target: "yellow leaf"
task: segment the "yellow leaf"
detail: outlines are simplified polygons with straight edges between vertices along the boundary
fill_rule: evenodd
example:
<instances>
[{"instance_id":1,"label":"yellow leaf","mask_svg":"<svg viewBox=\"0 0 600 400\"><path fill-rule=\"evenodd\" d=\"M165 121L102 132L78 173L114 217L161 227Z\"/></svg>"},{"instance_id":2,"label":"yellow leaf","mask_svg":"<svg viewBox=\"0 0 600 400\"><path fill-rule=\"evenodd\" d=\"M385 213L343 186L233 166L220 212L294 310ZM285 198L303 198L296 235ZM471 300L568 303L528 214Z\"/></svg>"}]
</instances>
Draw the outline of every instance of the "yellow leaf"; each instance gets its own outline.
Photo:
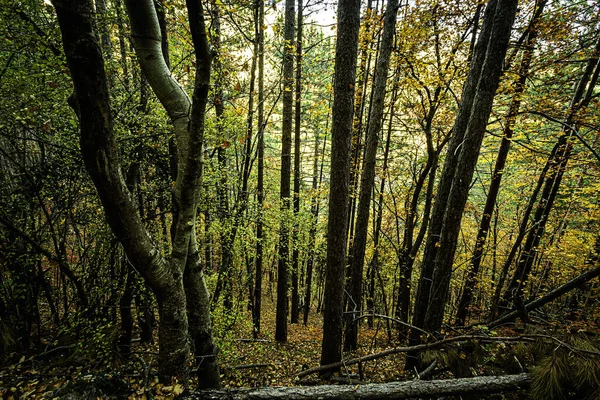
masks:
<instances>
[{"instance_id":1,"label":"yellow leaf","mask_svg":"<svg viewBox=\"0 0 600 400\"><path fill-rule=\"evenodd\" d=\"M184 387L180 384L176 384L173 388L173 392L175 395L179 395L184 391Z\"/></svg>"}]
</instances>

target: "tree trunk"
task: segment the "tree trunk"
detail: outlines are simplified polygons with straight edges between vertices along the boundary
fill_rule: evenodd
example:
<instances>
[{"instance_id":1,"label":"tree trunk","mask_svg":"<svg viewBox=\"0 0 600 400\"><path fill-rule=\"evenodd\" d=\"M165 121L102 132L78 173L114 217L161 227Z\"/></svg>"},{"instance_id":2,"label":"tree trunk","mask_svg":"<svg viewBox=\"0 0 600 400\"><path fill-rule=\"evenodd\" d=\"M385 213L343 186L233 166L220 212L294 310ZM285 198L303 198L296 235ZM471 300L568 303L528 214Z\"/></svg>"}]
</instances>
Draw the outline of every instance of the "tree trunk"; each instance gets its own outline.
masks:
<instances>
[{"instance_id":1,"label":"tree trunk","mask_svg":"<svg viewBox=\"0 0 600 400\"><path fill-rule=\"evenodd\" d=\"M291 140L293 105L293 95L294 39L294 26L295 0L286 0L284 31L283 94L282 142L281 165L280 194L282 217L280 231L277 290L276 325L275 339L279 342L287 342L288 289L289 229L286 216L289 209L290 195L291 149Z\"/></svg>"},{"instance_id":2,"label":"tree trunk","mask_svg":"<svg viewBox=\"0 0 600 400\"><path fill-rule=\"evenodd\" d=\"M526 85L537 34L536 25L547 0L541 0L530 24L531 28L526 41L518 77L514 84L514 95L507 115L503 132L503 136L494 169L475 244L475 249L472 255L470 268L467 276L463 293L459 302L455 325L464 325L473 296L473 291L477 284L477 279L485 245L498 195L508 153L510 149L513 132L513 125L520 108L522 98Z\"/></svg>"},{"instance_id":3,"label":"tree trunk","mask_svg":"<svg viewBox=\"0 0 600 400\"><path fill-rule=\"evenodd\" d=\"M352 248L354 223L357 196L358 192L358 182L360 162L362 158L363 148L362 138L363 134L363 119L366 100L367 86L369 81L368 74L370 70L372 55L375 51L371 51L374 42L375 32L372 32L372 23L377 14L377 10L374 10L372 6L372 0L368 0L365 11L365 22L363 28L366 33L358 38L365 38L359 43L360 57L360 61L358 68L356 82L355 101L353 115L353 124L351 156L351 163L349 183L349 189L350 203L348 213L348 224L350 249Z\"/></svg>"},{"instance_id":4,"label":"tree trunk","mask_svg":"<svg viewBox=\"0 0 600 400\"><path fill-rule=\"evenodd\" d=\"M292 258L292 290L291 313L291 323L298 323L299 317L299 295L298 286L299 252L298 243L300 196L300 178L301 128L301 102L302 80L302 43L303 5L302 0L298 0L297 23L296 54L296 72L295 95L295 122L294 126L295 130L294 141L294 185L293 189L294 195L293 201L294 217L293 251Z\"/></svg>"},{"instance_id":5,"label":"tree trunk","mask_svg":"<svg viewBox=\"0 0 600 400\"><path fill-rule=\"evenodd\" d=\"M318 168L319 146L319 131L315 129L315 141L313 166L312 189L313 196L311 200L311 220L310 224L307 262L306 271L305 297L304 302L304 311L303 322L306 327L307 325L309 312L310 312L312 289L313 266L315 255L315 242L319 208L317 194L319 184L318 179Z\"/></svg>"},{"instance_id":6,"label":"tree trunk","mask_svg":"<svg viewBox=\"0 0 600 400\"><path fill-rule=\"evenodd\" d=\"M414 307L412 325L419 328L424 327L428 308L434 269L434 264L448 198L458 158L457 152L463 141L475 95L476 89L483 65L490 34L492 29L493 21L497 0L489 0L484 13L484 21L481 33L477 41L467 79L464 85L460 108L455 121L451 138L448 147L446 158L439 183L424 251L419 282L416 295ZM419 344L421 332L417 329L411 329L409 344ZM412 355L407 355L406 369L412 370L416 360Z\"/></svg>"},{"instance_id":7,"label":"tree trunk","mask_svg":"<svg viewBox=\"0 0 600 400\"><path fill-rule=\"evenodd\" d=\"M381 179L377 204L377 208L373 242L374 252L369 268L368 275L369 283L366 301L366 306L370 313L374 313L375 303L375 280L376 272L379 268L379 242L383 217L383 211L384 195L388 165L388 159L391 140L391 136L393 125L393 118L395 111L395 104L397 99L398 87L398 81L399 73L394 83L392 94L386 140L385 143L384 156L381 175ZM373 317L368 317L368 327L373 328ZM398 68L395 72L398 73Z\"/></svg>"},{"instance_id":8,"label":"tree trunk","mask_svg":"<svg viewBox=\"0 0 600 400\"><path fill-rule=\"evenodd\" d=\"M586 67L578 83L563 125L563 133L560 137L547 163L549 174L546 179L533 221L533 227L528 234L511 281L504 294L499 306L505 308L514 300L520 301L523 296L523 288L528 280L533 264L539 250L539 245L544 233L546 224L558 192L573 147L572 130L577 130L572 125L578 112L583 108L587 106L592 97L593 90L597 82L600 66L598 62L600 54L600 39L596 44L592 55L588 60Z\"/></svg>"},{"instance_id":9,"label":"tree trunk","mask_svg":"<svg viewBox=\"0 0 600 400\"><path fill-rule=\"evenodd\" d=\"M334 84L334 99L332 115L332 138L327 246L327 266L325 286L323 336L321 358L322 365L341 360L342 331L343 325L344 281L346 262L349 170L354 94L358 37L360 22L360 0L341 0L338 6L338 25L336 48Z\"/></svg>"},{"instance_id":10,"label":"tree trunk","mask_svg":"<svg viewBox=\"0 0 600 400\"><path fill-rule=\"evenodd\" d=\"M344 345L344 350L353 350L357 348L358 332L358 316L361 312L362 306L362 283L371 198L374 185L376 156L383 118L384 104L390 58L393 45L393 41L396 25L396 17L398 9L398 0L390 0L387 4L386 12L384 18L384 29L375 73L373 93L370 109L369 122L367 128L366 149L363 161L359 202L357 211L356 230L352 249L353 253L350 268L349 290L350 298L348 302L348 318L346 324L346 339Z\"/></svg>"},{"instance_id":11,"label":"tree trunk","mask_svg":"<svg viewBox=\"0 0 600 400\"><path fill-rule=\"evenodd\" d=\"M233 400L270 399L303 400L307 399L338 400L357 400L361 399L378 400L412 399L417 398L439 398L443 396L458 396L470 394L484 396L495 393L505 393L523 390L529 387L531 380L530 374L525 373L516 375L496 376L483 376L471 378L436 380L431 381L419 380L403 382L394 382L378 384L354 385L323 385L312 387L284 387L249 389L235 389L226 391L209 391L193 392L181 398L192 399L218 400L226 397Z\"/></svg>"},{"instance_id":12,"label":"tree trunk","mask_svg":"<svg viewBox=\"0 0 600 400\"><path fill-rule=\"evenodd\" d=\"M194 347L195 362L194 365L197 370L198 384L198 389L213 388L220 388L220 373L217 361L218 349L213 341L210 314L210 296L204 280L203 265L201 264L199 252L195 239L190 240L190 246L184 278L186 296L189 302L187 312L190 324L189 331Z\"/></svg>"},{"instance_id":13,"label":"tree trunk","mask_svg":"<svg viewBox=\"0 0 600 400\"><path fill-rule=\"evenodd\" d=\"M217 151L218 177L217 184L218 214L222 224L226 226L220 231L221 255L221 261L219 269L218 281L212 301L213 309L223 292L223 304L225 310L233 310L233 283L234 279L232 270L233 256L233 243L235 239L235 227L231 226L233 222L231 217L228 190L228 170L225 144L227 140L223 123L225 109L224 96L223 92L225 83L221 55L221 22L219 6L214 0L211 3L212 28L213 32L211 39L214 55L213 62L214 68L217 72L217 80L214 91L214 104L218 136Z\"/></svg>"},{"instance_id":14,"label":"tree trunk","mask_svg":"<svg viewBox=\"0 0 600 400\"><path fill-rule=\"evenodd\" d=\"M256 259L254 292L253 319L253 331L255 339L260 332L262 293L263 257L263 231L264 187L264 78L264 0L256 0L255 7L255 29L258 48L258 101L257 124L258 128L257 151L257 192L258 212L256 226L256 236L257 240L256 249Z\"/></svg>"},{"instance_id":15,"label":"tree trunk","mask_svg":"<svg viewBox=\"0 0 600 400\"><path fill-rule=\"evenodd\" d=\"M121 318L121 324L120 335L118 341L118 345L119 355L125 359L129 359L131 352L131 343L133 327L133 318L131 308L132 306L134 286L133 285L135 270L123 259L123 268L127 268L125 288L119 302L119 307Z\"/></svg>"}]
</instances>

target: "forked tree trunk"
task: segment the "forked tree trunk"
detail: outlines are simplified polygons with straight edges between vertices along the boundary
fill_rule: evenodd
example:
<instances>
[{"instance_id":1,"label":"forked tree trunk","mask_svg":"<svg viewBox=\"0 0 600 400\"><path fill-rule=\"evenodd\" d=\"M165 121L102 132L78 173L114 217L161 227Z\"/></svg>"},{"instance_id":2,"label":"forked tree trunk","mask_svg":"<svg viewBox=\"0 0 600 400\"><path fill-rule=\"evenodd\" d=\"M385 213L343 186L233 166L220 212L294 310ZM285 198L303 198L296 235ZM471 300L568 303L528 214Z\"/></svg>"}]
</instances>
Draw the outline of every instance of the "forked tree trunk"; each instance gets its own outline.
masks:
<instances>
[{"instance_id":1,"label":"forked tree trunk","mask_svg":"<svg viewBox=\"0 0 600 400\"><path fill-rule=\"evenodd\" d=\"M447 203L441 235L439 241L440 245L436 256L431 297L425 324L427 330L434 332L439 331L443 321L450 283L452 269L463 213L472 179L495 95L502 72L502 62L505 58L513 22L517 11L517 0L499 0L493 20L494 23L482 70L464 138L461 148Z\"/></svg>"},{"instance_id":2,"label":"forked tree trunk","mask_svg":"<svg viewBox=\"0 0 600 400\"><path fill-rule=\"evenodd\" d=\"M444 215L458 158L456 154L463 141L474 99L478 82L480 76L493 23L493 18L498 0L489 0L484 13L484 22L474 51L468 76L463 88L463 92L460 107L454 125L451 138L448 147L447 154L438 186L425 246L420 275L413 311L412 325L418 328L424 328L430 298L435 262ZM412 328L410 336L409 343L414 345L420 342L421 331ZM417 360L410 353L407 357L406 369L412 370Z\"/></svg>"},{"instance_id":3,"label":"forked tree trunk","mask_svg":"<svg viewBox=\"0 0 600 400\"><path fill-rule=\"evenodd\" d=\"M149 0L129 0L127 4L138 58L142 63L142 68L150 84L167 111L173 123L178 143L178 171L175 192L179 209L174 225L172 253L165 259L153 242L132 201L120 168L118 151L113 129L113 124L104 63L93 27L93 6L91 1L55 0L55 4L68 64L74 84L81 128L81 146L84 162L98 192L110 227L122 245L129 259L157 296L160 317L159 340L159 378L165 383L176 377L186 382L189 375L189 354L187 305L198 307L197 299L187 299L192 304L187 303L183 285L183 279L191 239L196 234L193 230L202 169L202 146L206 100L210 76L210 61L201 2L191 0L187 3L193 42L196 53L197 65L193 102L188 97L169 72L162 55L160 30L153 3ZM199 312L209 319L208 311L200 306Z\"/></svg>"}]
</instances>

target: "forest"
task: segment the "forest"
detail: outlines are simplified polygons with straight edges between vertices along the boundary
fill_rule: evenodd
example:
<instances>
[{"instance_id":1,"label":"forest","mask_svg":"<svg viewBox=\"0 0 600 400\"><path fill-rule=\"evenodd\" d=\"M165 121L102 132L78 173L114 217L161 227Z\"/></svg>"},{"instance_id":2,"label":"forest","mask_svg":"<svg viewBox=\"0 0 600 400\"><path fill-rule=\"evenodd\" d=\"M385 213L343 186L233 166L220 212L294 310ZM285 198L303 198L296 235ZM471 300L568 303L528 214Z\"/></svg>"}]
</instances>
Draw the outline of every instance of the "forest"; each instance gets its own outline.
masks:
<instances>
[{"instance_id":1,"label":"forest","mask_svg":"<svg viewBox=\"0 0 600 400\"><path fill-rule=\"evenodd\" d=\"M596 0L97 0L0 0L0 399L38 398L189 399L600 399L600 86L600 3Z\"/></svg>"}]
</instances>

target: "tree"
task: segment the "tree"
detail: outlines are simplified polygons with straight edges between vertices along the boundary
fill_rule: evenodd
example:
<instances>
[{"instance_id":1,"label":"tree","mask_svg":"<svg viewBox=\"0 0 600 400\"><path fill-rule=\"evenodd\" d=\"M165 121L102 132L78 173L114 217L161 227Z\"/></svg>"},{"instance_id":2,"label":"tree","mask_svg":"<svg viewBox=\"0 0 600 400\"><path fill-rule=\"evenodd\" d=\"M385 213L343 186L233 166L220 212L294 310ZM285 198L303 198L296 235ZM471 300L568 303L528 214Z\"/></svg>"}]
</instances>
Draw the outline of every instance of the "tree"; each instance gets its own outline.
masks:
<instances>
[{"instance_id":1,"label":"tree","mask_svg":"<svg viewBox=\"0 0 600 400\"><path fill-rule=\"evenodd\" d=\"M344 288L347 242L347 223L350 147L351 143L358 36L360 21L360 0L341 0L338 4L338 23L334 80L334 96L332 116L332 138L327 246L327 264L325 288L323 334L321 357L321 366L341 360Z\"/></svg>"},{"instance_id":2,"label":"tree","mask_svg":"<svg viewBox=\"0 0 600 400\"><path fill-rule=\"evenodd\" d=\"M377 149L383 120L384 104L390 59L393 46L393 41L396 25L396 18L399 6L397 0L390 0L387 4L384 20L384 26L379 55L375 72L374 85L367 128L366 147L362 168L360 191L354 240L352 247L353 254L351 258L349 287L350 299L348 303L349 311L352 311L346 324L346 340L344 346L346 350L357 349L358 321L356 313L362 309L362 283L370 208L371 196L375 181L375 168Z\"/></svg>"},{"instance_id":3,"label":"tree","mask_svg":"<svg viewBox=\"0 0 600 400\"><path fill-rule=\"evenodd\" d=\"M543 183L543 188L533 218L532 228L528 231L526 240L519 257L515 271L499 305L501 307L505 307L513 301L522 301L523 293L523 288L529 277L538 249L541 239L544 233L550 212L554 204L574 143L571 136L577 133L577 124L576 117L578 113L588 105L594 95L594 89L600 75L600 66L597 62L600 58L600 38L596 43L591 56L588 60L574 91L565 120L562 124L562 133L554 147L543 170L543 174L539 180L539 184ZM518 237L523 238L525 234L524 232ZM532 196L531 205L536 198Z\"/></svg>"},{"instance_id":4,"label":"tree","mask_svg":"<svg viewBox=\"0 0 600 400\"><path fill-rule=\"evenodd\" d=\"M300 188L301 162L300 158L301 148L301 110L302 76L302 45L303 23L303 7L302 0L298 0L297 23L296 52L295 102L294 115L294 182L293 191L294 195L293 199L294 219L294 225L292 264L292 282L291 323L298 323L299 315L299 292L298 288L299 250L298 246L299 228L300 194Z\"/></svg>"},{"instance_id":5,"label":"tree","mask_svg":"<svg viewBox=\"0 0 600 400\"><path fill-rule=\"evenodd\" d=\"M510 148L514 122L519 111L529 72L538 31L537 24L546 4L545 0L538 3L533 16L525 43L517 80L513 83L515 88L512 101L507 116L502 139L492 177L477 235L475 248L471 260L471 264L457 311L456 320L456 325L464 325L468 312L468 308L472 301L473 291L476 284L484 248L490 228L505 165Z\"/></svg>"},{"instance_id":6,"label":"tree","mask_svg":"<svg viewBox=\"0 0 600 400\"><path fill-rule=\"evenodd\" d=\"M210 77L210 54L206 37L202 3L193 1L187 2L192 37L196 52L197 66L192 102L169 72L162 55L160 30L154 4L150 1L128 1L127 5L137 52L147 79L168 113L173 123L178 144L178 170L175 192L178 210L175 214L171 254L165 257L152 241L135 208L123 179L114 132L104 61L94 32L93 5L91 1L78 2L65 0L54 1L61 30L66 57L75 88L76 109L81 125L81 150L86 167L96 187L111 229L123 246L127 256L157 296L160 320L159 335L159 377L164 382L170 382L173 376L186 380L189 375L188 321L190 322L189 331L194 341L196 355L207 361L201 367L199 386L205 387L219 387L219 376L208 311L208 297L199 261L194 230L203 159L202 142L206 102ZM184 289L184 274L187 283Z\"/></svg>"},{"instance_id":7,"label":"tree","mask_svg":"<svg viewBox=\"0 0 600 400\"><path fill-rule=\"evenodd\" d=\"M281 209L284 214L289 209L290 195L291 153L291 139L293 108L293 88L294 34L294 0L286 0L284 32L283 93L282 147L281 158L281 168L280 191ZM289 245L289 228L285 217L283 216L280 227L279 256L278 264L277 291L276 330L275 339L280 342L287 342L287 328L289 275L288 271Z\"/></svg>"},{"instance_id":8,"label":"tree","mask_svg":"<svg viewBox=\"0 0 600 400\"><path fill-rule=\"evenodd\" d=\"M517 9L517 2L512 0L498 0L497 4L493 1L488 3L486 10L481 34L476 47L474 59L463 92L462 102L456 119L452 137L444 165L432 216L432 221L423 258L422 274L419 285L413 321L413 325L432 332L440 330L446 305L451 273L462 216L492 105L502 70L502 61L506 53L512 25ZM420 334L417 330L413 329L410 341L417 342ZM411 362L407 365L412 368Z\"/></svg>"},{"instance_id":9,"label":"tree","mask_svg":"<svg viewBox=\"0 0 600 400\"><path fill-rule=\"evenodd\" d=\"M258 212L256 226L256 250L255 265L254 302L252 309L253 315L254 337L256 338L260 330L262 295L263 255L263 218L264 196L264 133L265 129L264 124L264 27L264 0L256 0L255 9L255 40L257 41L258 61L258 107L257 124L258 128L257 137L257 192Z\"/></svg>"}]
</instances>

